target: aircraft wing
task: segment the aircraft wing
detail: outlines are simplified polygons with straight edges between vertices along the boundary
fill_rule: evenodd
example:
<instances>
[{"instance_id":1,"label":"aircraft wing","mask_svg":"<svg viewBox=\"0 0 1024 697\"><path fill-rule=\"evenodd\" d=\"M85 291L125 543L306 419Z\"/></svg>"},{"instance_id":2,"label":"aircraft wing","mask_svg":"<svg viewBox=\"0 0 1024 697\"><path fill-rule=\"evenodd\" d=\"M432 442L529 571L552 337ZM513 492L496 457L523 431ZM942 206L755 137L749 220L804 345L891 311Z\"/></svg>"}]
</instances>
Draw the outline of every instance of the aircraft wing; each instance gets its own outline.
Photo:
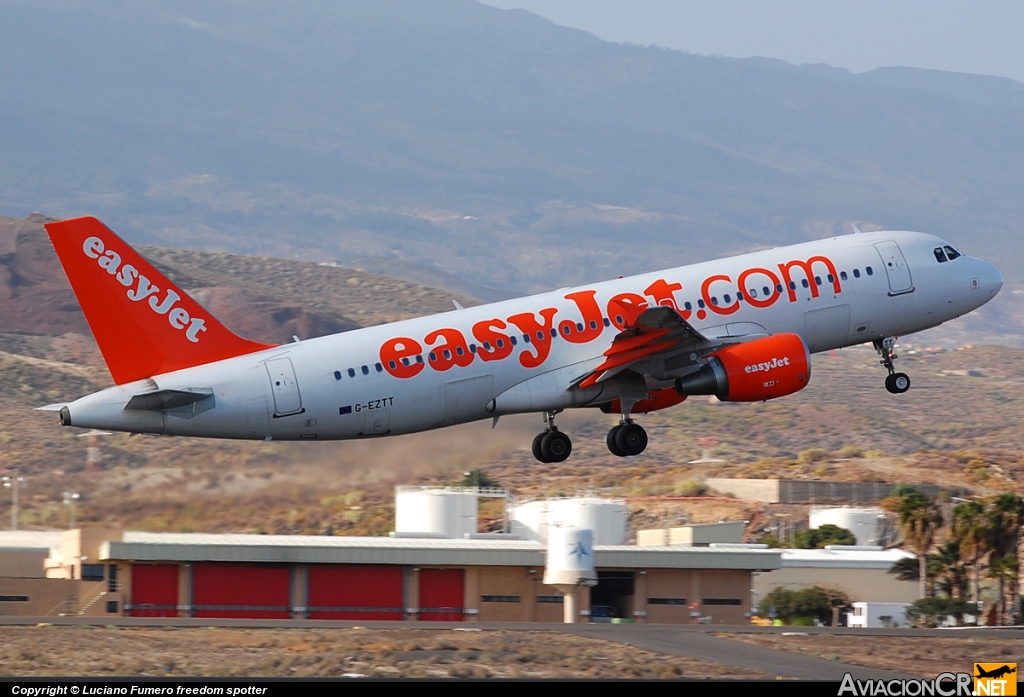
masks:
<instances>
[{"instance_id":1,"label":"aircraft wing","mask_svg":"<svg viewBox=\"0 0 1024 697\"><path fill-rule=\"evenodd\" d=\"M697 357L723 345L726 341L706 337L694 328L672 307L660 306L646 309L639 315L634 323L616 336L611 345L604 353L605 361L578 380L578 388L586 388L612 378L626 370L637 368L639 363L661 358L667 362L678 363L677 369L694 364Z\"/></svg>"}]
</instances>

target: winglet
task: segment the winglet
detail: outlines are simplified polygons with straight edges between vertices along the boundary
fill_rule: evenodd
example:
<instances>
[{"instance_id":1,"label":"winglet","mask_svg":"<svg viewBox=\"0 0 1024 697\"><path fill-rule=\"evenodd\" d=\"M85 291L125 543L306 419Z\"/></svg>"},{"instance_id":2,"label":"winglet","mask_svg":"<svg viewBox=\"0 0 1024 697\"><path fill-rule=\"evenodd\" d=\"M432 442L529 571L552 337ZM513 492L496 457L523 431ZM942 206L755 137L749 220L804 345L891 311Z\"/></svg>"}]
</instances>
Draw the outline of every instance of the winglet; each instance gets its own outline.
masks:
<instances>
[{"instance_id":1,"label":"winglet","mask_svg":"<svg viewBox=\"0 0 1024 697\"><path fill-rule=\"evenodd\" d=\"M121 384L261 350L274 346L242 339L228 330L205 309L157 270L96 218L84 217L46 224L47 231L115 382Z\"/></svg>"}]
</instances>

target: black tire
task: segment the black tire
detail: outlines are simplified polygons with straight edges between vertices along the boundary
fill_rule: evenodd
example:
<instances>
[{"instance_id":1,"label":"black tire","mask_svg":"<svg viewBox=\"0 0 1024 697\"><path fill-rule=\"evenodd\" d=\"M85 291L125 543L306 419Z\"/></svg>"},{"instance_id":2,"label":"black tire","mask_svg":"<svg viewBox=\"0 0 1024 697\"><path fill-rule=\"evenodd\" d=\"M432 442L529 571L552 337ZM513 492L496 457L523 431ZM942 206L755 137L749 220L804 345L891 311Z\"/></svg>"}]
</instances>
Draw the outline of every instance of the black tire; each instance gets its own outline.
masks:
<instances>
[{"instance_id":1,"label":"black tire","mask_svg":"<svg viewBox=\"0 0 1024 697\"><path fill-rule=\"evenodd\" d=\"M616 444L620 452L627 456L635 456L640 454L646 449L648 442L648 437L645 430L637 424L633 423L628 423L622 425L615 438Z\"/></svg>"},{"instance_id":2,"label":"black tire","mask_svg":"<svg viewBox=\"0 0 1024 697\"><path fill-rule=\"evenodd\" d=\"M896 373L891 376L893 388L891 391L897 394L901 394L907 392L910 388L910 379L908 375L904 373Z\"/></svg>"},{"instance_id":3,"label":"black tire","mask_svg":"<svg viewBox=\"0 0 1024 697\"><path fill-rule=\"evenodd\" d=\"M540 462L545 464L550 462L545 457L542 447L542 442L547 433L548 432L542 432L535 437L532 444L532 451L535 458Z\"/></svg>"},{"instance_id":4,"label":"black tire","mask_svg":"<svg viewBox=\"0 0 1024 697\"><path fill-rule=\"evenodd\" d=\"M572 442L568 435L558 431L550 431L543 436L540 446L542 454L547 458L546 462L553 463L559 463L565 461L570 455L572 451Z\"/></svg>"},{"instance_id":5,"label":"black tire","mask_svg":"<svg viewBox=\"0 0 1024 697\"><path fill-rule=\"evenodd\" d=\"M894 383L894 374L889 374L885 379L885 386L886 390L893 394L897 393Z\"/></svg>"},{"instance_id":6,"label":"black tire","mask_svg":"<svg viewBox=\"0 0 1024 697\"><path fill-rule=\"evenodd\" d=\"M616 437L622 426L620 424L609 430L606 441L609 451L614 455L620 457L624 457L624 455L618 448Z\"/></svg>"}]
</instances>

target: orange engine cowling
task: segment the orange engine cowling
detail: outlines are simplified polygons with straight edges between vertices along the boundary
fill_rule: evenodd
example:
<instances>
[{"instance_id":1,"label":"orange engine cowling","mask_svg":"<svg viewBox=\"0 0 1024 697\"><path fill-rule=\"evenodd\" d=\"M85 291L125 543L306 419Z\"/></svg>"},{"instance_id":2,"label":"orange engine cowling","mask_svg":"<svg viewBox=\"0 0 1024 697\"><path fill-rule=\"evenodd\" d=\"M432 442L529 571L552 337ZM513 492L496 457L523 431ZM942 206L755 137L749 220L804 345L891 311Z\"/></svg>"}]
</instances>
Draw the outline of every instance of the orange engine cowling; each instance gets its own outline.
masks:
<instances>
[{"instance_id":1,"label":"orange engine cowling","mask_svg":"<svg viewBox=\"0 0 1024 697\"><path fill-rule=\"evenodd\" d=\"M631 414L646 413L656 411L674 406L684 401L686 397L673 388L665 388L652 391L642 400L634 404L631 410ZM609 402L604 403L598 406L605 413L621 413L621 402L618 398Z\"/></svg>"},{"instance_id":2,"label":"orange engine cowling","mask_svg":"<svg viewBox=\"0 0 1024 697\"><path fill-rule=\"evenodd\" d=\"M696 372L676 380L676 390L682 395L714 395L723 401L738 401L742 402L763 401L791 394L804 388L809 381L811 368L809 351L802 338L795 334L779 334L727 347L711 354L709 363Z\"/></svg>"}]
</instances>

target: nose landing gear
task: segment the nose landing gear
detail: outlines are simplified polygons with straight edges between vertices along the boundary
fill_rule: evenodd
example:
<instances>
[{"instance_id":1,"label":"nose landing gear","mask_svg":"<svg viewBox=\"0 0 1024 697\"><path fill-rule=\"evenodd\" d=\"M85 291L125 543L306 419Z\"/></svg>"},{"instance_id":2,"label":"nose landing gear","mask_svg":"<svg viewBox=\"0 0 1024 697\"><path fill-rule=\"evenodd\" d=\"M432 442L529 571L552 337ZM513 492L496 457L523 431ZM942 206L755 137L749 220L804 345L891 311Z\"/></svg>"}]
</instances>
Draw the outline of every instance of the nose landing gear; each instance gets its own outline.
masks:
<instances>
[{"instance_id":1,"label":"nose landing gear","mask_svg":"<svg viewBox=\"0 0 1024 697\"><path fill-rule=\"evenodd\" d=\"M570 455L572 451L572 442L568 435L557 430L553 420L557 411L550 411L544 413L544 420L547 425L546 430L538 434L534 439L532 445L532 451L535 458L541 463L559 463L565 461Z\"/></svg>"},{"instance_id":2,"label":"nose landing gear","mask_svg":"<svg viewBox=\"0 0 1024 697\"><path fill-rule=\"evenodd\" d=\"M894 362L897 356L893 351L896 337L887 337L873 342L874 349L882 356L881 363L889 373L885 380L885 387L891 394L902 394L909 390L911 383L909 376L904 373L895 371Z\"/></svg>"}]
</instances>

